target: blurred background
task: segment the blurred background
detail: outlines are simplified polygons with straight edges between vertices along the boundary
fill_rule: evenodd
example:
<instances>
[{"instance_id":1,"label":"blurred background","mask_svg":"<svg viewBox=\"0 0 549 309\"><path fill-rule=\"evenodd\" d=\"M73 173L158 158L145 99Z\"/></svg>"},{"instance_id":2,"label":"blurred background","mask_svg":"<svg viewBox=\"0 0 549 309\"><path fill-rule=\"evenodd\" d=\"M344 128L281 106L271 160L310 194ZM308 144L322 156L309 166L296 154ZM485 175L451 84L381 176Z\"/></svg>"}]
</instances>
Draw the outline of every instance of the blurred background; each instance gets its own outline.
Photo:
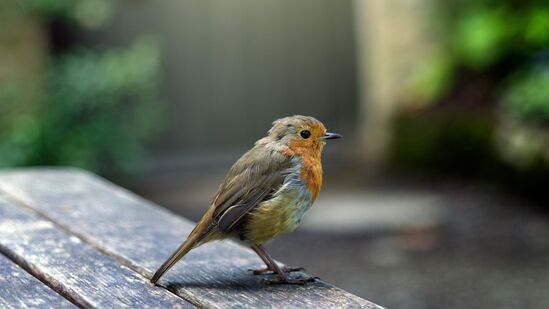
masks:
<instances>
[{"instance_id":1,"label":"blurred background","mask_svg":"<svg viewBox=\"0 0 549 309\"><path fill-rule=\"evenodd\" d=\"M338 0L139 1L117 0L0 0L0 168L64 165L89 169L195 221L199 219L231 164L270 128L272 120L295 113L315 116L331 130L343 134L345 139L328 144L324 152L325 188L300 230L274 241L267 246L275 257L291 265L305 266L310 273L388 308L549 308L549 212L547 191L549 178L549 2L542 0Z\"/></svg>"}]
</instances>

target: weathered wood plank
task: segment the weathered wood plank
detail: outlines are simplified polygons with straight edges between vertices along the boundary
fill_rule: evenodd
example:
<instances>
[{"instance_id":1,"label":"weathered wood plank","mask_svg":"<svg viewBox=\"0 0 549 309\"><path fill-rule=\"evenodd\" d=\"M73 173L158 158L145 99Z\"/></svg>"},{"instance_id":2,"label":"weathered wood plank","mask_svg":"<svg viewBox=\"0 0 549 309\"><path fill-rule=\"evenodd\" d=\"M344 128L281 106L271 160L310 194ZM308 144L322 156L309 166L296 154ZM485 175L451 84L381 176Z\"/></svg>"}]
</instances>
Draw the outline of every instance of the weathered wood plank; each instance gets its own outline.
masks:
<instances>
[{"instance_id":1,"label":"weathered wood plank","mask_svg":"<svg viewBox=\"0 0 549 309\"><path fill-rule=\"evenodd\" d=\"M0 173L0 190L27 206L37 211L117 260L147 277L167 258L186 236L192 227L191 223L93 175L79 170L26 170ZM261 277L251 275L246 269L261 267L261 261L250 250L230 241L225 241L205 245L192 251L159 282L175 293L200 306L222 308L280 307L285 308L381 308L375 304L323 282L317 282L303 286L266 286L261 281Z\"/></svg>"},{"instance_id":2,"label":"weathered wood plank","mask_svg":"<svg viewBox=\"0 0 549 309\"><path fill-rule=\"evenodd\" d=\"M76 237L58 228L51 222L40 217L31 210L13 204L0 195L0 249L2 253L8 256L65 297L80 306L102 308L124 307L133 308L154 308L158 307L181 308L190 308L194 306L177 296L164 289L151 285L145 278L120 264L111 258L101 253Z\"/></svg>"},{"instance_id":3,"label":"weathered wood plank","mask_svg":"<svg viewBox=\"0 0 549 309\"><path fill-rule=\"evenodd\" d=\"M4 256L0 254L0 308L77 308L77 307L34 277L22 269Z\"/></svg>"}]
</instances>

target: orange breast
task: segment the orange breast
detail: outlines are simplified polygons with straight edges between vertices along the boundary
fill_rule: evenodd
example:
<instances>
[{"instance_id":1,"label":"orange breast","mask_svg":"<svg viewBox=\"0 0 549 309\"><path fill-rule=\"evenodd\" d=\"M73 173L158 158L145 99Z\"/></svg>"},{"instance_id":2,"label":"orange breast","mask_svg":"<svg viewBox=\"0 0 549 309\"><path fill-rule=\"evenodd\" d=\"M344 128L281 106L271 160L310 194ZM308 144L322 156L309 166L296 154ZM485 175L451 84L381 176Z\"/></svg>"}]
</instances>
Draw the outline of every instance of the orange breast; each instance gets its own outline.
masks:
<instances>
[{"instance_id":1,"label":"orange breast","mask_svg":"<svg viewBox=\"0 0 549 309\"><path fill-rule=\"evenodd\" d=\"M288 149L283 153L286 155L299 155L302 160L301 173L301 178L304 182L312 196L313 202L319 194L322 184L322 174L321 155L322 145L318 142L310 142L303 140L293 140L290 144Z\"/></svg>"},{"instance_id":2,"label":"orange breast","mask_svg":"<svg viewBox=\"0 0 549 309\"><path fill-rule=\"evenodd\" d=\"M321 162L319 156L315 156L305 155L302 154L301 159L302 157L301 178L305 183L309 191L312 195L313 201L317 198L319 192L320 192L322 184L322 167Z\"/></svg>"}]
</instances>

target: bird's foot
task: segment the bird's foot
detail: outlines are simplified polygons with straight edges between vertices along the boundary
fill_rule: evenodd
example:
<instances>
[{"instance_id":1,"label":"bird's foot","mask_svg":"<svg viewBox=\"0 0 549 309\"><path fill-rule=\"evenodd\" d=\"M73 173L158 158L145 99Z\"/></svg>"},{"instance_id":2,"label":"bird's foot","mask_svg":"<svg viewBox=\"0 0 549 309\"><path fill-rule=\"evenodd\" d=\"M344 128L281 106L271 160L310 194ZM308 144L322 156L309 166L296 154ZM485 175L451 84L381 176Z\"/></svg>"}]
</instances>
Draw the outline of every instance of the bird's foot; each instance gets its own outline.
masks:
<instances>
[{"instance_id":1,"label":"bird's foot","mask_svg":"<svg viewBox=\"0 0 549 309\"><path fill-rule=\"evenodd\" d=\"M265 279L263 280L265 284L269 285L280 284L293 284L304 285L309 282L314 282L320 278L316 277L296 278L283 277L285 278L278 277L277 278L271 279Z\"/></svg>"},{"instance_id":2,"label":"bird's foot","mask_svg":"<svg viewBox=\"0 0 549 309\"><path fill-rule=\"evenodd\" d=\"M252 271L254 275L272 274L276 272L275 271L269 268L263 268L261 269L249 269L249 271ZM301 271L305 271L306 270L302 267L293 267L285 266L280 268L285 273L297 272Z\"/></svg>"}]
</instances>

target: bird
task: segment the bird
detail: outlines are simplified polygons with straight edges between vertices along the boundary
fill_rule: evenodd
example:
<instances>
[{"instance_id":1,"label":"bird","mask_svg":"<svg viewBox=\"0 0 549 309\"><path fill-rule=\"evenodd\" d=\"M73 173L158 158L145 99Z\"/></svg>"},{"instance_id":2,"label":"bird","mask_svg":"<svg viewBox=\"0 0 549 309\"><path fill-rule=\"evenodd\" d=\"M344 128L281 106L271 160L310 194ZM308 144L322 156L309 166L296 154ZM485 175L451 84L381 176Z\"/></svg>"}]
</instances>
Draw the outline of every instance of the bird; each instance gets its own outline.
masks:
<instances>
[{"instance_id":1,"label":"bird","mask_svg":"<svg viewBox=\"0 0 549 309\"><path fill-rule=\"evenodd\" d=\"M342 138L340 134L328 132L322 122L310 116L294 115L275 120L266 136L256 141L253 147L238 159L230 168L206 212L178 249L160 266L151 279L152 284L156 284L163 274L191 250L208 242L230 238L235 238L250 246L265 264L266 268L254 270L255 275L276 273L275 278L263 281L268 284L304 284L316 278L292 278L289 273L304 270L299 267L279 267L262 245L281 234L293 232L300 224L304 215L311 207L320 192L323 178L322 174L321 153L327 140Z\"/></svg>"}]
</instances>

